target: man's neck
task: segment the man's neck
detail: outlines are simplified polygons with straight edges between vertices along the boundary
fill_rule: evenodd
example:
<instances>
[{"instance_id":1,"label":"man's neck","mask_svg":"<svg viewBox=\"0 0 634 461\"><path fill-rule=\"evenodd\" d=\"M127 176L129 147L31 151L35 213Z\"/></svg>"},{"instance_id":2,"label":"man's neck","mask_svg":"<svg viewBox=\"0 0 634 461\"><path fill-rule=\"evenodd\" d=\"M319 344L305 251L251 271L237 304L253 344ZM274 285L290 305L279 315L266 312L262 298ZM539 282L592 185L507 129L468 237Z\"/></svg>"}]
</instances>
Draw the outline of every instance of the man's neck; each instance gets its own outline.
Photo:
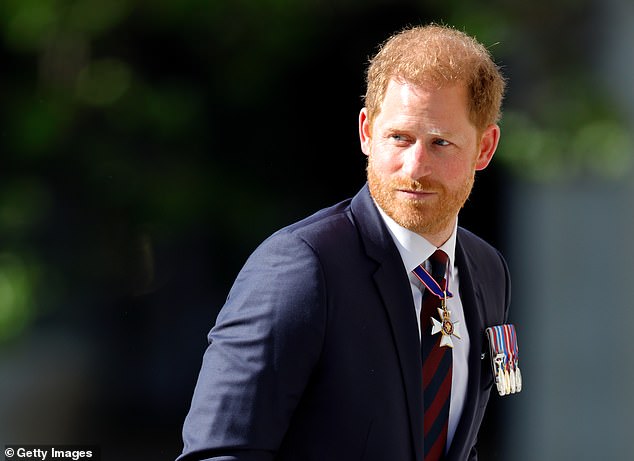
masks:
<instances>
[{"instance_id":1,"label":"man's neck","mask_svg":"<svg viewBox=\"0 0 634 461\"><path fill-rule=\"evenodd\" d=\"M445 244L452 234L456 226L457 218L455 216L447 226L443 226L443 228L441 231L434 233L422 233L416 232L439 249L443 244Z\"/></svg>"}]
</instances>

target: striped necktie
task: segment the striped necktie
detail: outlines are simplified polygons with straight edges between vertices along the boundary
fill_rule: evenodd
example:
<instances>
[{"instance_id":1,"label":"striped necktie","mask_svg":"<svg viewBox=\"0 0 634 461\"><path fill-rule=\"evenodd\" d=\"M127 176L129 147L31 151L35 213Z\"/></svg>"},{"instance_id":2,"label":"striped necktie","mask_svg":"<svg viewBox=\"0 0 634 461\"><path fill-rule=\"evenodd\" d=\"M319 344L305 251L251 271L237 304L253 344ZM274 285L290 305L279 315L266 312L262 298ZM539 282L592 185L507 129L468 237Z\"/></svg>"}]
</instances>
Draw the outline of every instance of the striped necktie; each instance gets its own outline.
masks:
<instances>
[{"instance_id":1,"label":"striped necktie","mask_svg":"<svg viewBox=\"0 0 634 461\"><path fill-rule=\"evenodd\" d=\"M426 288L423 296L421 314L421 330L423 381L424 422L424 461L435 461L444 459L447 439L451 385L452 381L452 349L448 347L440 347L440 334L432 336L432 322L431 317L439 318L438 310L441 306L441 299ZM447 267L448 257L443 251L437 250L429 259L431 266L431 275L444 292L448 286L445 276Z\"/></svg>"}]
</instances>

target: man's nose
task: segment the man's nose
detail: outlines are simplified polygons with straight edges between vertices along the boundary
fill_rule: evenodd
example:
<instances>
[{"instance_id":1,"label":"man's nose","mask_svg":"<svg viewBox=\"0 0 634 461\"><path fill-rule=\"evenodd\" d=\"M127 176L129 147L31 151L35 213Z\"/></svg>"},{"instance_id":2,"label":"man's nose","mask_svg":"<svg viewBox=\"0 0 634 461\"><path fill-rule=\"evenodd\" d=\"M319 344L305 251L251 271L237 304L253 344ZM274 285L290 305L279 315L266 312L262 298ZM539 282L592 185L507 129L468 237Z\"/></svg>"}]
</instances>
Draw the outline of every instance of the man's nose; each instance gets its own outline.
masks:
<instances>
[{"instance_id":1,"label":"man's nose","mask_svg":"<svg viewBox=\"0 0 634 461\"><path fill-rule=\"evenodd\" d=\"M404 174L415 180L430 174L431 170L430 157L429 153L423 144L418 142L409 147L404 153L402 170Z\"/></svg>"}]
</instances>

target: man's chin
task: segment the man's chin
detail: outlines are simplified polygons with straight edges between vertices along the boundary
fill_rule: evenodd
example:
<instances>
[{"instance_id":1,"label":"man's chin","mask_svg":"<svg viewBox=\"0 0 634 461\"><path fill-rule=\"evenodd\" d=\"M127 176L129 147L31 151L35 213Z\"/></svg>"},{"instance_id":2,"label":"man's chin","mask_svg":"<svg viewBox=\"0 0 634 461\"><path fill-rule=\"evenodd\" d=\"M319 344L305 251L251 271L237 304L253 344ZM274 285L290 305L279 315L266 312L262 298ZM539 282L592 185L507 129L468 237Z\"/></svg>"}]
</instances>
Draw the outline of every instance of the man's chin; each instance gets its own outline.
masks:
<instances>
[{"instance_id":1,"label":"man's chin","mask_svg":"<svg viewBox=\"0 0 634 461\"><path fill-rule=\"evenodd\" d=\"M393 220L403 227L414 232L421 234L435 231L441 228L438 220L432 217L424 216L420 216L415 213L412 212L408 213L395 213L391 216Z\"/></svg>"}]
</instances>

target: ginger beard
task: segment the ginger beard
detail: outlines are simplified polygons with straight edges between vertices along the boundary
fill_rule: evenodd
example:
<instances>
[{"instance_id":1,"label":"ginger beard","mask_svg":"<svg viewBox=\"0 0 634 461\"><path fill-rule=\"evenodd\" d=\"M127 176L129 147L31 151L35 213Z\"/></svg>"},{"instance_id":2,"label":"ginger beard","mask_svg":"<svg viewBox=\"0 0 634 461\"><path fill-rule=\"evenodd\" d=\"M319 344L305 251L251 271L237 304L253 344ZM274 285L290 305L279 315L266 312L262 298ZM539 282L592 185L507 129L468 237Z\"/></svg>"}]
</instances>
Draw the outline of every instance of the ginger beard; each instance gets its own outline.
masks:
<instances>
[{"instance_id":1,"label":"ginger beard","mask_svg":"<svg viewBox=\"0 0 634 461\"><path fill-rule=\"evenodd\" d=\"M384 212L400 225L422 236L439 234L451 228L458 213L464 205L472 190L475 178L475 167L473 173L466 178L464 182L453 189L448 189L445 185L429 179L414 180L407 178L389 178L378 174L374 165L373 156L369 155L368 159L367 174L368 184L371 195ZM437 194L434 198L423 200L406 199L397 196L398 189L433 192Z\"/></svg>"}]
</instances>

